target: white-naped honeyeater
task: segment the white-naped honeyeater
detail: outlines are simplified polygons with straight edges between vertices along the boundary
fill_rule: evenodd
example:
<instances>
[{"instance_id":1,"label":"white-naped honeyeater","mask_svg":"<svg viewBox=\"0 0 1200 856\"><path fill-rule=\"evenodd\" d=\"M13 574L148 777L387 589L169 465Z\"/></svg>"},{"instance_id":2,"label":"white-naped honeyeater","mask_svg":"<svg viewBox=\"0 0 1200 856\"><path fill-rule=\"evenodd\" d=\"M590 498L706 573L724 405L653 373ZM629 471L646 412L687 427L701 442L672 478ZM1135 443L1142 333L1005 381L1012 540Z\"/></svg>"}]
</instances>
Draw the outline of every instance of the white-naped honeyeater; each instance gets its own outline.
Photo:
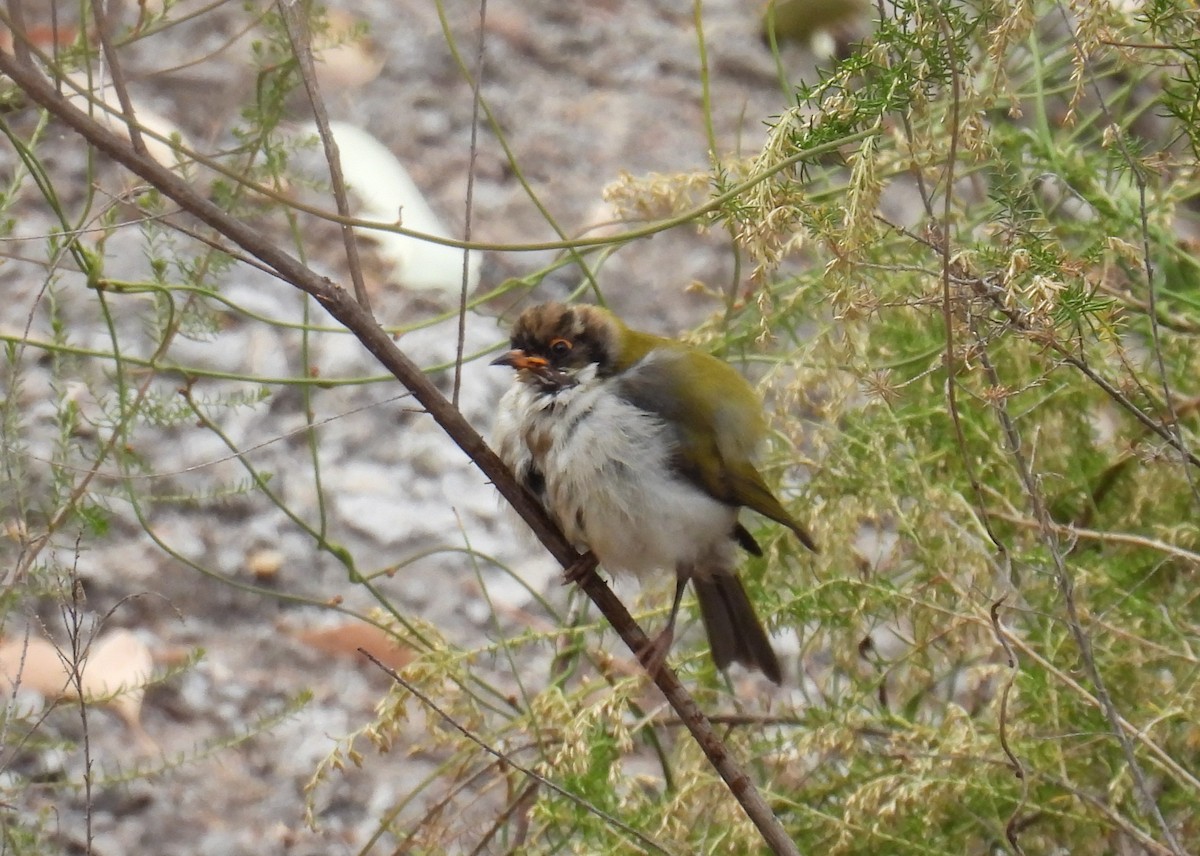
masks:
<instances>
[{"instance_id":1,"label":"white-naped honeyeater","mask_svg":"<svg viewBox=\"0 0 1200 856\"><path fill-rule=\"evenodd\" d=\"M707 353L677 341L628 328L610 312L597 306L544 303L524 310L513 328L510 350L492 363L516 368L516 380L500 401L494 435L499 454L577 546L590 550L609 573L630 572L642 576L674 570L677 586L667 626L638 656L652 675L661 667L671 647L678 609L688 580L693 583L715 663L721 670L736 661L781 683L780 663L736 573L736 545L758 556L762 550L737 516L743 506L789 527L808 549L818 550L812 538L772 494L752 461L767 429L762 405L750 384L731 366Z\"/></svg>"}]
</instances>

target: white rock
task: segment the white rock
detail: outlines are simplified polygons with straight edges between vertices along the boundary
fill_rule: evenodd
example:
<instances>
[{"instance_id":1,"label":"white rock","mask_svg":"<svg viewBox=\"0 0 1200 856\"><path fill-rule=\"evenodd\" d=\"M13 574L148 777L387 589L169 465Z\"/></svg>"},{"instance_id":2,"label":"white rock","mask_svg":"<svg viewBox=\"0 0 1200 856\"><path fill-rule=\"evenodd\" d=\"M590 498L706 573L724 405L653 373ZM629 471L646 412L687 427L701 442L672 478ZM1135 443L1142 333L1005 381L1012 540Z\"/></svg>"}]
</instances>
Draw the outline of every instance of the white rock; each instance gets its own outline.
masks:
<instances>
[{"instance_id":1,"label":"white rock","mask_svg":"<svg viewBox=\"0 0 1200 856\"><path fill-rule=\"evenodd\" d=\"M381 142L361 128L347 122L331 122L330 130L338 146L343 174L347 183L362 202L361 218L386 223L397 223L408 230L439 238L451 238L449 233L396 156ZM464 254L460 249L401 234L379 230L361 229L360 233L377 243L379 255L393 264L393 275L398 283L408 288L458 294L462 286ZM473 253L469 258L467 274L467 291L474 291L479 281L479 254ZM304 130L312 135L317 133L314 125Z\"/></svg>"}]
</instances>

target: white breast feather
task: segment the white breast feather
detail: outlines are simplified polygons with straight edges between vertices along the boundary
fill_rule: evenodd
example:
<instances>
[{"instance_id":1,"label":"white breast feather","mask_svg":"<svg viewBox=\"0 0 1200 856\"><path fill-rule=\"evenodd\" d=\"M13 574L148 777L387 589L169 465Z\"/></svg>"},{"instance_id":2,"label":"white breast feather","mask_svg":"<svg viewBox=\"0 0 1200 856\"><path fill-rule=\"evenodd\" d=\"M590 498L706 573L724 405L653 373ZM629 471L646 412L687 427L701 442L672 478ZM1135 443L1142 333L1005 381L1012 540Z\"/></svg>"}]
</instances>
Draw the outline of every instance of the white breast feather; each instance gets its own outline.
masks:
<instances>
[{"instance_id":1,"label":"white breast feather","mask_svg":"<svg viewBox=\"0 0 1200 856\"><path fill-rule=\"evenodd\" d=\"M630 404L612 391L610 380L594 380L594 370L584 369L578 385L553 397L538 395L535 387L517 382L501 399L495 431L498 452L520 478L536 467L544 476L548 508L568 537L579 546L591 549L610 572L628 571L639 575L684 566L696 575L730 571L734 562L731 536L736 517L735 510L715 500L695 486L672 474L666 465L671 456L671 436L659 418Z\"/></svg>"}]
</instances>

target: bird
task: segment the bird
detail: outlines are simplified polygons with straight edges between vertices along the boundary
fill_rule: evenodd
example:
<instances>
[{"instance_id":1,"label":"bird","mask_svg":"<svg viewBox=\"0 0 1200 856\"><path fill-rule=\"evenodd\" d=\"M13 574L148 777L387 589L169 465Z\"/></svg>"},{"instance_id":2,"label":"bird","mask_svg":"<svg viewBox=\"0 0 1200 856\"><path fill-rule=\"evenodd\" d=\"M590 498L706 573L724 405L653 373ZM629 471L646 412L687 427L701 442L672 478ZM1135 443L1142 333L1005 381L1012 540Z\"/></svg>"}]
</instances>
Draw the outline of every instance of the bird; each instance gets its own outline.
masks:
<instances>
[{"instance_id":1,"label":"bird","mask_svg":"<svg viewBox=\"0 0 1200 856\"><path fill-rule=\"evenodd\" d=\"M763 406L750 383L731 365L704 351L678 341L627 327L614 313L596 305L547 302L524 309L512 328L510 349L491 363L515 369L515 379L499 401L493 432L495 451L577 547L590 552L610 574L631 573L642 579L673 571L677 585L666 626L637 656L652 677L663 667L673 642L678 611L688 582L694 587L714 664L723 671L736 662L781 685L783 669L737 573L737 547L761 557L761 548L739 519L739 510L746 507L789 528L809 551L819 551L811 534L777 501L752 460L768 429Z\"/></svg>"}]
</instances>

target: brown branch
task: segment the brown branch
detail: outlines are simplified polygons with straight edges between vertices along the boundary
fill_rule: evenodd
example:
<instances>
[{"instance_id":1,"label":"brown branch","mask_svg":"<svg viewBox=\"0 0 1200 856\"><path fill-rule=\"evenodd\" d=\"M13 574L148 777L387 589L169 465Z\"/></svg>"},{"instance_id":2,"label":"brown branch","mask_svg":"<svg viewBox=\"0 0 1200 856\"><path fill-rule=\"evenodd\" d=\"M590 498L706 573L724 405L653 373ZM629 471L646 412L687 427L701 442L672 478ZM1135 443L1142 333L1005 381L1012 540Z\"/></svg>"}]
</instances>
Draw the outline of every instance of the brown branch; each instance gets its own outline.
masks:
<instances>
[{"instance_id":1,"label":"brown branch","mask_svg":"<svg viewBox=\"0 0 1200 856\"><path fill-rule=\"evenodd\" d=\"M1055 533L1071 539L1087 540L1120 545L1127 545L1156 551L1190 564L1200 568L1200 552L1190 550L1163 540L1133 533L1093 529L1073 524L1066 524L1050 521L1048 525ZM1018 514L991 509L988 513L999 519L1026 528L1042 530L1043 524L1037 520Z\"/></svg>"},{"instance_id":2,"label":"brown branch","mask_svg":"<svg viewBox=\"0 0 1200 856\"><path fill-rule=\"evenodd\" d=\"M110 37L111 7L113 0L94 3L93 10L96 23L96 34L101 44L102 56L107 66L112 88L116 95L129 135L130 143L138 154L145 156L149 153L143 138L119 58Z\"/></svg>"},{"instance_id":3,"label":"brown branch","mask_svg":"<svg viewBox=\"0 0 1200 856\"><path fill-rule=\"evenodd\" d=\"M1146 428L1179 452L1185 463L1200 469L1200 456L1191 450L1166 426L1156 421L1115 386L1089 366L1086 361L1038 326L1025 311L1018 307L1008 305L1003 291L988 277L971 274L964 270L953 270L952 282L971 287L977 296L985 298L1012 327L1050 349L1066 364L1076 369L1098 387L1116 404ZM928 248L940 257L944 254L944 245L877 215L878 220L894 231Z\"/></svg>"},{"instance_id":4,"label":"brown branch","mask_svg":"<svg viewBox=\"0 0 1200 856\"><path fill-rule=\"evenodd\" d=\"M583 560L549 518L535 497L516 482L507 468L473 428L348 291L319 274L276 246L275 242L197 193L189 182L137 151L74 107L51 86L39 69L0 51L0 71L10 77L26 96L75 132L89 144L145 180L180 207L268 266L281 280L309 294L362 343L373 356L405 386L445 432L482 471L520 515L555 559L566 569ZM774 853L799 855L798 849L740 764L735 761L694 700L669 668L661 668L655 677L656 683ZM623 605L593 569L583 575L580 586L633 652L644 649L649 641Z\"/></svg>"},{"instance_id":5,"label":"brown branch","mask_svg":"<svg viewBox=\"0 0 1200 856\"><path fill-rule=\"evenodd\" d=\"M533 781L528 784L509 804L497 817L490 829L482 837L468 856L478 856L488 852L493 840L515 816L520 827L537 800L540 783ZM517 834L513 847L508 852L518 852L513 848L520 848L523 844L523 835Z\"/></svg>"},{"instance_id":6,"label":"brown branch","mask_svg":"<svg viewBox=\"0 0 1200 856\"><path fill-rule=\"evenodd\" d=\"M669 853L662 845L615 817L547 778L491 746L448 714L429 697L391 668L383 663L367 650L360 647L358 651L392 679L397 684L414 696L452 728L502 763L512 767L533 781L553 791L613 825L656 852Z\"/></svg>"},{"instance_id":7,"label":"brown branch","mask_svg":"<svg viewBox=\"0 0 1200 856\"><path fill-rule=\"evenodd\" d=\"M1128 146L1124 132L1112 135L1115 147L1128 167L1138 193L1143 262L1148 308L1146 315L1150 327L1152 351L1159 377L1168 418L1166 428L1171 434L1175 445L1185 455L1189 454L1179 420L1162 346L1161 330L1158 320L1158 290L1151 243L1150 226L1146 193L1147 181L1145 168ZM1108 100L1093 71L1089 67L1086 78L1100 107L1106 128L1120 128L1108 107ZM1063 19L1076 50L1082 54L1083 50L1078 30L1071 21L1065 9L1060 6L1057 10ZM1184 472L1195 502L1200 503L1200 490L1190 468L1185 467Z\"/></svg>"},{"instance_id":8,"label":"brown branch","mask_svg":"<svg viewBox=\"0 0 1200 856\"><path fill-rule=\"evenodd\" d=\"M9 7L9 18L8 25L13 37L13 50L18 62L27 63L31 62L31 56L27 31L24 21L24 12L21 0L10 0Z\"/></svg>"},{"instance_id":9,"label":"brown branch","mask_svg":"<svg viewBox=\"0 0 1200 856\"><path fill-rule=\"evenodd\" d=\"M479 0L479 29L475 69L471 80L472 94L472 109L468 167L464 201L464 217L463 240L469 243L472 236L472 219L474 208L474 191L478 152L478 138L482 100L481 89L483 77L487 28L487 0ZM453 383L451 400L455 407L459 406L466 332L466 319L471 260L469 251L464 251L460 288L457 335Z\"/></svg>"},{"instance_id":10,"label":"brown branch","mask_svg":"<svg viewBox=\"0 0 1200 856\"><path fill-rule=\"evenodd\" d=\"M1153 758L1155 765L1174 780L1176 784L1200 795L1200 780L1194 772L1185 767L1149 736L1147 728L1136 726L1118 714L1120 728L1131 739L1142 745ZM1030 643L1017 634L1006 637L1010 645L1070 690L1083 701L1098 710L1103 710L1102 702L1070 674L1046 658ZM1037 773L1037 769L1031 769L1030 774Z\"/></svg>"},{"instance_id":11,"label":"brown branch","mask_svg":"<svg viewBox=\"0 0 1200 856\"><path fill-rule=\"evenodd\" d=\"M1028 802L1029 792L1028 776L1022 763L1011 747L1008 737L1009 704L1012 689L1019 670L1018 662L1001 624L1000 610L1007 596L1003 596L992 604L989 612L993 631L1004 651L1010 672L1000 696L998 732L1001 747L1012 768L1014 773L1021 782L1021 796L1017 805L1013 810L1005 826L1006 837L1016 853L1023 855L1024 851L1019 841L1019 834L1030 817L1023 813Z\"/></svg>"},{"instance_id":12,"label":"brown branch","mask_svg":"<svg viewBox=\"0 0 1200 856\"><path fill-rule=\"evenodd\" d=\"M933 219L932 198L927 199L925 204L931 218L931 226L937 230L930 243L936 244L941 256L941 306L945 340L944 359L946 374L946 401L960 455L960 461L974 493L980 521L994 545L1003 556L1010 581L1012 566L1005 546L994 530L986 513L983 487L977 475L972 456L969 452L957 398L958 386L958 371L955 358L954 307L952 288L951 222L953 206L955 176L954 172L959 142L961 86L956 52L951 29L943 11L938 7L939 21L945 46L951 58L950 66L952 90L949 149L947 155L942 217L940 223Z\"/></svg>"},{"instance_id":13,"label":"brown branch","mask_svg":"<svg viewBox=\"0 0 1200 856\"><path fill-rule=\"evenodd\" d=\"M315 67L308 9L301 11L292 0L279 0L277 7L295 57L315 121L331 177L331 188L339 216L349 218L351 214L338 145L331 132L328 115L320 90ZM371 309L368 294L363 276L356 237L351 226L343 222L340 227L348 267L356 299L369 313Z\"/></svg>"},{"instance_id":14,"label":"brown branch","mask_svg":"<svg viewBox=\"0 0 1200 856\"><path fill-rule=\"evenodd\" d=\"M1091 683L1099 706L1107 720L1120 748L1132 778L1134 794L1141 809L1156 822L1166 844L1176 856L1186 856L1170 825L1162 813L1147 777L1137 757L1133 743L1123 726L1124 721L1108 689L1095 657L1092 640L1083 622L1075 594L1075 580L1069 568L1037 477L1024 451L1020 435L1004 400L997 400L993 407L1033 514L1039 525L1039 533L1053 565L1054 576L1066 614L1066 623L1080 655L1084 672ZM988 380L995 388L1001 386L999 376L985 348L980 351L978 358Z\"/></svg>"}]
</instances>

